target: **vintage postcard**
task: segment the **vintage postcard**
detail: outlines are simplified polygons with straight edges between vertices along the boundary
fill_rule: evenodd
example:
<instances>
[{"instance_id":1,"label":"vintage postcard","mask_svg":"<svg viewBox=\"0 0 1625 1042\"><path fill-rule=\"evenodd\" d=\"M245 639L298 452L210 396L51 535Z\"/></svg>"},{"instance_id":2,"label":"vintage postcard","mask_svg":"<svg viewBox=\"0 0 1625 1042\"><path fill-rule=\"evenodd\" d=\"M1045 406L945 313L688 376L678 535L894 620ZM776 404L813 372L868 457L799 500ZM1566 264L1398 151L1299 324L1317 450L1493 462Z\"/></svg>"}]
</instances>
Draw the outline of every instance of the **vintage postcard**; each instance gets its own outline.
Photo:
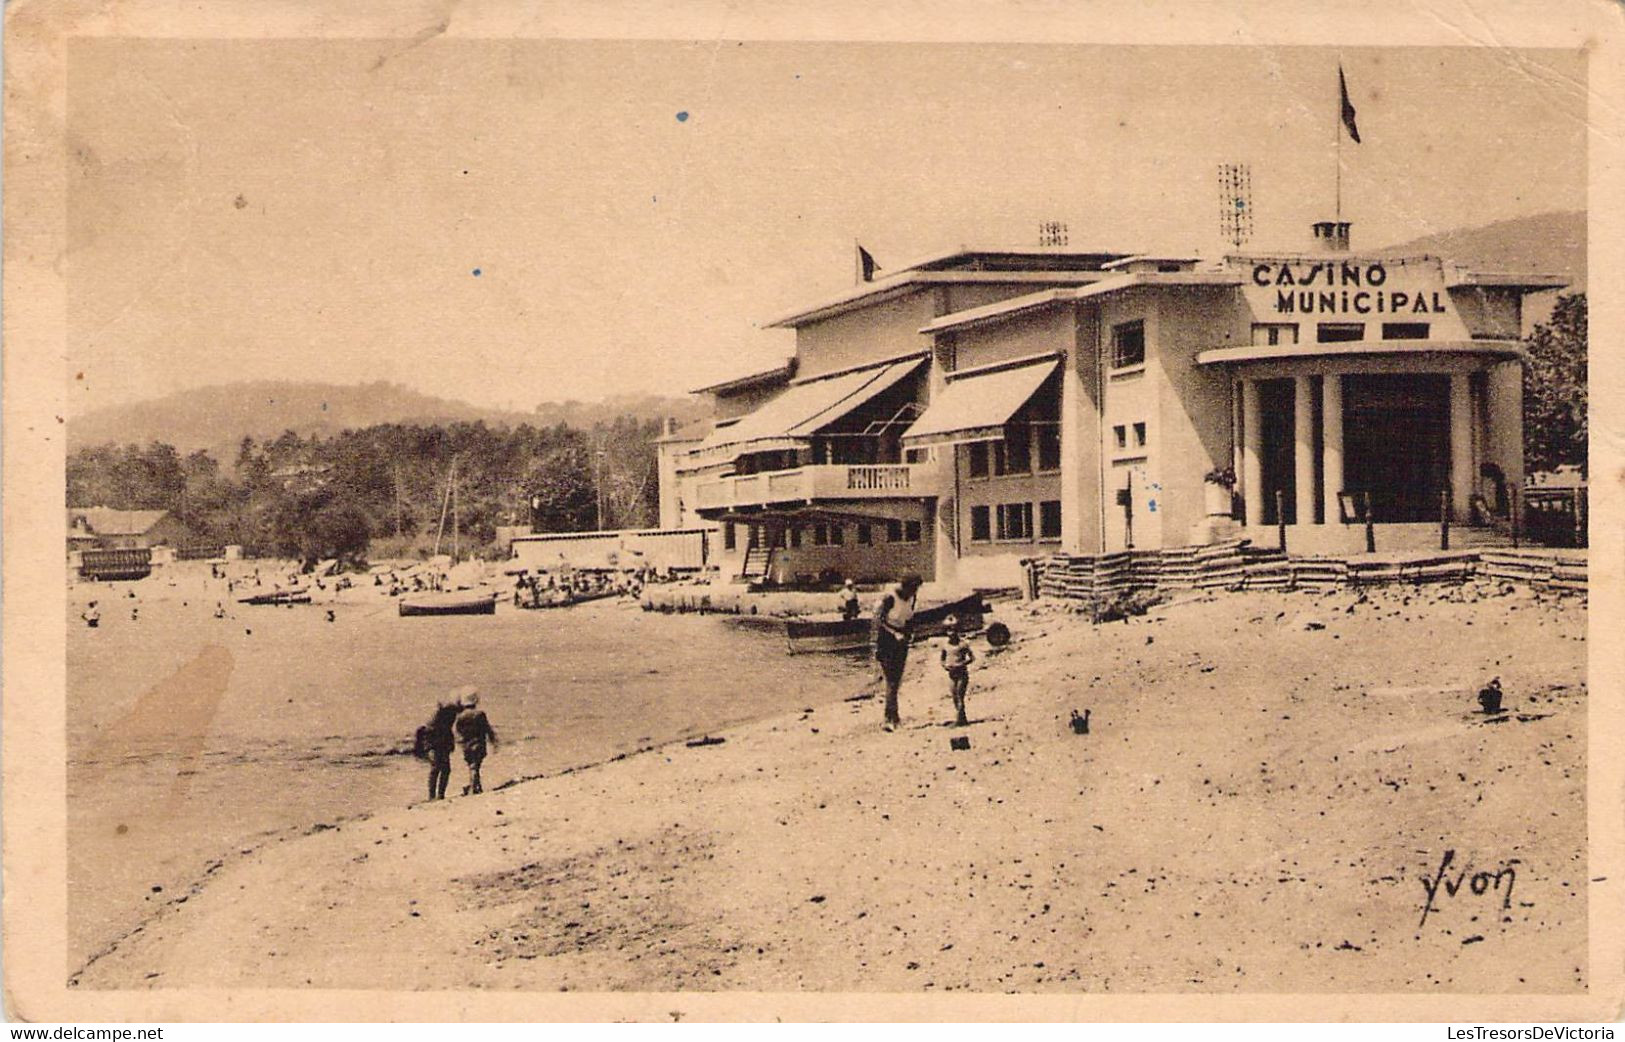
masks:
<instances>
[{"instance_id":1,"label":"vintage postcard","mask_svg":"<svg viewBox=\"0 0 1625 1042\"><path fill-rule=\"evenodd\" d=\"M4 982L8 1016L26 1020L1614 1020L1623 994L1620 427L1622 44L1618 7L1601 3L1251 4L334 4L20 1L6 11Z\"/></svg>"}]
</instances>

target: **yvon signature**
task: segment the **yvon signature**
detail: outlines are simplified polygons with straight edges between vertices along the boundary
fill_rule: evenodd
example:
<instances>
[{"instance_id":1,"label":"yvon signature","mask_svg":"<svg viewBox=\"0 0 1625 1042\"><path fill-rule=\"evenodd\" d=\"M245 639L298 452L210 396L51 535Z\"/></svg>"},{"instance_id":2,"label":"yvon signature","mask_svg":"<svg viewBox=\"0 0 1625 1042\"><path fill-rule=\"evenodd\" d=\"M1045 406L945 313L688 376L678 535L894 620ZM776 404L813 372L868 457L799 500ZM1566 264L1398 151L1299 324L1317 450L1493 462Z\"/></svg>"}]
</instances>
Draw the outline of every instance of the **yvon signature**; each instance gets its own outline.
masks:
<instances>
[{"instance_id":1,"label":"yvon signature","mask_svg":"<svg viewBox=\"0 0 1625 1042\"><path fill-rule=\"evenodd\" d=\"M1432 879L1422 878L1422 884L1426 892L1426 899L1422 912L1420 926L1425 926L1429 915L1437 909L1441 895L1447 899L1455 899L1465 887L1471 895L1480 897L1493 893L1500 895L1502 911L1510 909L1516 877L1515 865L1520 863L1518 859L1510 859L1493 871L1472 872L1470 863L1451 876L1456 854L1455 849L1447 849Z\"/></svg>"}]
</instances>

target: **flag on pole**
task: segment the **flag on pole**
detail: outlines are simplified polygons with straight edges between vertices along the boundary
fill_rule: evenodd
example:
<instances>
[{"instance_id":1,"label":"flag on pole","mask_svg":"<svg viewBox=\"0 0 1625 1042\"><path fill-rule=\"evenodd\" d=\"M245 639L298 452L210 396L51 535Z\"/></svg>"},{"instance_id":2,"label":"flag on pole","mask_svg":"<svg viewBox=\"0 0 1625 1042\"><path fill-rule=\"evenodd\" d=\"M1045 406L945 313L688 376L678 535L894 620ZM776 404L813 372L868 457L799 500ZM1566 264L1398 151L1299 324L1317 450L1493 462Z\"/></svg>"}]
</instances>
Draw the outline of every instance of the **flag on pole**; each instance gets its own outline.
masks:
<instances>
[{"instance_id":1,"label":"flag on pole","mask_svg":"<svg viewBox=\"0 0 1625 1042\"><path fill-rule=\"evenodd\" d=\"M1350 100L1342 67L1339 63L1339 79L1341 107L1341 120L1351 139L1356 143L1360 144L1361 140L1356 121L1356 111Z\"/></svg>"},{"instance_id":2,"label":"flag on pole","mask_svg":"<svg viewBox=\"0 0 1625 1042\"><path fill-rule=\"evenodd\" d=\"M856 244L856 273L858 282L868 282L873 281L875 271L879 268L871 254L860 244Z\"/></svg>"}]
</instances>

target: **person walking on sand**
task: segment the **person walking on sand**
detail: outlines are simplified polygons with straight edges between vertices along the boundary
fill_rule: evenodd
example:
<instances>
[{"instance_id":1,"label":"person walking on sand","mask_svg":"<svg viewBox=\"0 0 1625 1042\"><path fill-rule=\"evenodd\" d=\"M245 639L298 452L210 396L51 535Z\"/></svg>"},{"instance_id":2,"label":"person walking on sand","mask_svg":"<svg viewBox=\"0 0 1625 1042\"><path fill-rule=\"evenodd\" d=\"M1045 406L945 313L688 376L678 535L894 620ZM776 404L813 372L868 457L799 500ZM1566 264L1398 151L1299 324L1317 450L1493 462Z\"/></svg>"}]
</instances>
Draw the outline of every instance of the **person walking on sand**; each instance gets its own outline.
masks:
<instances>
[{"instance_id":1,"label":"person walking on sand","mask_svg":"<svg viewBox=\"0 0 1625 1042\"><path fill-rule=\"evenodd\" d=\"M951 617L948 621L948 642L941 652L941 663L949 678L950 695L956 710L955 726L960 727L968 726L966 706L970 665L975 661L975 656L968 644L963 643L958 628L958 619Z\"/></svg>"},{"instance_id":2,"label":"person walking on sand","mask_svg":"<svg viewBox=\"0 0 1625 1042\"><path fill-rule=\"evenodd\" d=\"M497 737L484 711L478 708L479 696L478 691L470 690L461 700L463 708L455 720L455 730L458 741L462 744L466 764L470 774L470 781L463 791L464 795L482 793L481 766L489 748L493 752L497 744Z\"/></svg>"},{"instance_id":3,"label":"person walking on sand","mask_svg":"<svg viewBox=\"0 0 1625 1042\"><path fill-rule=\"evenodd\" d=\"M918 576L908 575L882 598L876 610L876 647L875 656L881 667L886 689L884 731L894 731L900 724L898 696L906 662L917 594L922 581Z\"/></svg>"},{"instance_id":4,"label":"person walking on sand","mask_svg":"<svg viewBox=\"0 0 1625 1042\"><path fill-rule=\"evenodd\" d=\"M431 766L429 778L429 800L444 799L450 775L452 754L456 745L454 725L463 707L456 699L440 700L435 713L427 727L425 738L426 749Z\"/></svg>"}]
</instances>

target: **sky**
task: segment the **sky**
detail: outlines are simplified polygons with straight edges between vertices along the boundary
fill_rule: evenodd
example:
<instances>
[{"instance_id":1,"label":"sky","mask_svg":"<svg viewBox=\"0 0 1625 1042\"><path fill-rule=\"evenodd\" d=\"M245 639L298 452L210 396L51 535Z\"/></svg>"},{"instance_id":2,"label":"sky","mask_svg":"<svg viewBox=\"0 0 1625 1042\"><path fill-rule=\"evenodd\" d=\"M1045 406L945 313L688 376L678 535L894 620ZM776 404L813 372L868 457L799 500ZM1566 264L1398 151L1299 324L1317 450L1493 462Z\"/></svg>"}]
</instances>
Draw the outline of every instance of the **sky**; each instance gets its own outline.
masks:
<instances>
[{"instance_id":1,"label":"sky","mask_svg":"<svg viewBox=\"0 0 1625 1042\"><path fill-rule=\"evenodd\" d=\"M428 42L79 39L69 49L68 282L70 414L230 380L391 381L484 406L528 410L540 402L686 390L774 365L793 352L793 333L761 328L774 317L850 288L857 241L887 270L959 245L1036 245L1041 221L1065 221L1073 247L1219 251L1218 163L1250 164L1256 225L1249 248L1297 248L1333 209L1338 62L1344 67L1363 142L1342 141L1343 211L1358 249L1535 213L1586 208L1585 63L1579 52L1414 48L1160 47L863 43L476 40L439 37Z\"/></svg>"}]
</instances>

